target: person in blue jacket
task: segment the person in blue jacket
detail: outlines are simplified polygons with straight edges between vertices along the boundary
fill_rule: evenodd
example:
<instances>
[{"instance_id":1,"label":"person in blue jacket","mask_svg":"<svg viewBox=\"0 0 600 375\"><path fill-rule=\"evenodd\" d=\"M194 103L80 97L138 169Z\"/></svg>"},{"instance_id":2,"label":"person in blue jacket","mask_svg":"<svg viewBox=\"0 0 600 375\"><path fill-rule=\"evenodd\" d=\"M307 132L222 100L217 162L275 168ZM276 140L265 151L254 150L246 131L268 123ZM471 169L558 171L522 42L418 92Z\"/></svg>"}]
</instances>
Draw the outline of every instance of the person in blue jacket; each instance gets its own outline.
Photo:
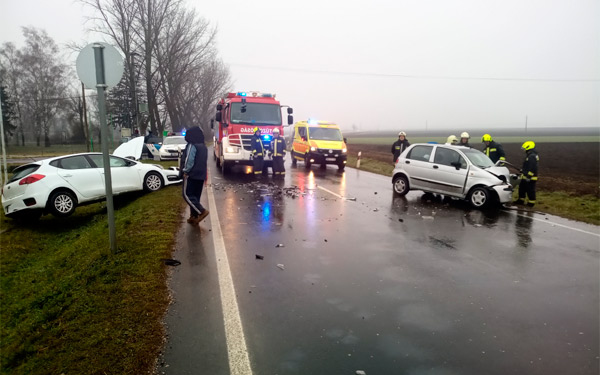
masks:
<instances>
[{"instance_id":1,"label":"person in blue jacket","mask_svg":"<svg viewBox=\"0 0 600 375\"><path fill-rule=\"evenodd\" d=\"M182 154L180 165L180 170L183 174L183 198L190 207L190 216L186 222L195 225L204 219L210 212L201 205L200 200L204 184L207 178L207 149L204 143L204 136L203 132L199 127L195 126L187 130L185 137L187 144Z\"/></svg>"}]
</instances>

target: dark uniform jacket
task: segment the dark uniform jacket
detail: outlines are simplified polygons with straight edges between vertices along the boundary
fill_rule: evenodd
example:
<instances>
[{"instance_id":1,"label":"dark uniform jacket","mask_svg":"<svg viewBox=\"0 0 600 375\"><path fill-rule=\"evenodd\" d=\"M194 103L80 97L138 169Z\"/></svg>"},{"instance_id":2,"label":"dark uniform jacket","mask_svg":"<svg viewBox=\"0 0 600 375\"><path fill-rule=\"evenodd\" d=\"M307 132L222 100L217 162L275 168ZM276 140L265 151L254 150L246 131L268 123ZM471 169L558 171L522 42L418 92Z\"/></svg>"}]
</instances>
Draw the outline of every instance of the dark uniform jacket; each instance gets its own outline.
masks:
<instances>
[{"instance_id":1,"label":"dark uniform jacket","mask_svg":"<svg viewBox=\"0 0 600 375\"><path fill-rule=\"evenodd\" d=\"M263 145L261 137L255 134L254 134L251 140L251 144L252 154L255 157L264 157L264 145Z\"/></svg>"},{"instance_id":2,"label":"dark uniform jacket","mask_svg":"<svg viewBox=\"0 0 600 375\"><path fill-rule=\"evenodd\" d=\"M537 181L538 177L538 169L539 157L535 148L527 151L526 152L527 155L523 163L522 170L522 178L533 181Z\"/></svg>"},{"instance_id":3,"label":"dark uniform jacket","mask_svg":"<svg viewBox=\"0 0 600 375\"><path fill-rule=\"evenodd\" d=\"M183 150L180 162L180 173L187 173L189 178L196 180L207 180L207 149L204 143L204 136L202 132L199 128L195 127L190 129L186 135L186 140L188 142L184 150Z\"/></svg>"},{"instance_id":4,"label":"dark uniform jacket","mask_svg":"<svg viewBox=\"0 0 600 375\"><path fill-rule=\"evenodd\" d=\"M398 139L397 141L393 143L391 150L392 154L393 153L394 157L393 161L395 162L398 158L400 154L410 146L409 140L405 139L402 142Z\"/></svg>"},{"instance_id":5,"label":"dark uniform jacket","mask_svg":"<svg viewBox=\"0 0 600 375\"><path fill-rule=\"evenodd\" d=\"M273 138L271 145L273 153L273 157L279 157L277 156L283 157L285 156L286 148L286 143L283 137L280 136L278 137Z\"/></svg>"},{"instance_id":6,"label":"dark uniform jacket","mask_svg":"<svg viewBox=\"0 0 600 375\"><path fill-rule=\"evenodd\" d=\"M505 153L501 144L494 141L490 141L489 146L484 146L483 152L495 163L499 160L505 160Z\"/></svg>"},{"instance_id":7,"label":"dark uniform jacket","mask_svg":"<svg viewBox=\"0 0 600 375\"><path fill-rule=\"evenodd\" d=\"M472 148L472 147L469 142L463 143L459 142L458 145L460 146Z\"/></svg>"}]
</instances>

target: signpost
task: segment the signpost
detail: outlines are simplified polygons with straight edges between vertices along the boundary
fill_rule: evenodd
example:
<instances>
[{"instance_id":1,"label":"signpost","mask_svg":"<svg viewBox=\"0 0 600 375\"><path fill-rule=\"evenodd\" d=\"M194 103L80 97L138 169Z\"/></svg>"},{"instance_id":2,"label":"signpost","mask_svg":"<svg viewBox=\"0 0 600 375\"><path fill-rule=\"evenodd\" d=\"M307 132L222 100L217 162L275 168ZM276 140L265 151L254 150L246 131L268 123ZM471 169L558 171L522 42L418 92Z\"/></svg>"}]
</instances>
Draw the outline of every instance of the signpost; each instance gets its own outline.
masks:
<instances>
[{"instance_id":1,"label":"signpost","mask_svg":"<svg viewBox=\"0 0 600 375\"><path fill-rule=\"evenodd\" d=\"M112 181L110 167L110 160L108 150L108 130L106 118L106 113L105 90L113 87L118 84L122 77L124 68L122 57L116 48L105 43L92 43L83 48L77 58L76 65L78 76L86 87L92 89L97 89L101 132L101 145L103 157L105 184L110 246L112 254L116 253L116 233L114 215L114 208L112 190Z\"/></svg>"}]
</instances>

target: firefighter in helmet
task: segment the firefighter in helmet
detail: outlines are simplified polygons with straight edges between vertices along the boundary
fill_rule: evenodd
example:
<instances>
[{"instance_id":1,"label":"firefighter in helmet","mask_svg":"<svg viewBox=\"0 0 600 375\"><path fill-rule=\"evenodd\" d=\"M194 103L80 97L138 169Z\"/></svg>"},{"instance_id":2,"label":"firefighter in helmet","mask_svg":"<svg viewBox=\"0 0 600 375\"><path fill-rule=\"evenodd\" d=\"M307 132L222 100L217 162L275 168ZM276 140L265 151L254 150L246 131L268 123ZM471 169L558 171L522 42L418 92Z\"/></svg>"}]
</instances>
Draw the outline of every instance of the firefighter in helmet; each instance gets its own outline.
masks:
<instances>
[{"instance_id":1,"label":"firefighter in helmet","mask_svg":"<svg viewBox=\"0 0 600 375\"><path fill-rule=\"evenodd\" d=\"M462 131L459 145L461 146L468 147L470 148L471 146L469 143L470 136L468 132L463 132Z\"/></svg>"},{"instance_id":2,"label":"firefighter in helmet","mask_svg":"<svg viewBox=\"0 0 600 375\"><path fill-rule=\"evenodd\" d=\"M271 148L273 153L273 160L272 165L273 173L275 177L284 176L285 174L284 160L286 149L286 143L283 137L280 136L280 131L277 127L273 131L273 135L274 137L271 144Z\"/></svg>"},{"instance_id":3,"label":"firefighter in helmet","mask_svg":"<svg viewBox=\"0 0 600 375\"><path fill-rule=\"evenodd\" d=\"M256 176L262 173L263 171L264 155L265 151L263 143L261 137L261 132L259 128L255 126L254 130L254 134L251 140L251 146L253 162L253 167L254 175Z\"/></svg>"},{"instance_id":4,"label":"firefighter in helmet","mask_svg":"<svg viewBox=\"0 0 600 375\"><path fill-rule=\"evenodd\" d=\"M528 200L527 206L532 207L536 204L536 183L538 179L538 171L539 157L535 148L535 143L532 141L526 141L521 148L525 151L526 155L521 171L521 179L518 192L519 198L514 203L518 205L523 205L525 196L527 196Z\"/></svg>"},{"instance_id":5,"label":"firefighter in helmet","mask_svg":"<svg viewBox=\"0 0 600 375\"><path fill-rule=\"evenodd\" d=\"M394 142L391 148L391 151L393 155L393 162L395 163L401 153L409 147L410 145L409 141L406 138L406 134L404 131L400 131L398 135L399 139L395 142Z\"/></svg>"},{"instance_id":6,"label":"firefighter in helmet","mask_svg":"<svg viewBox=\"0 0 600 375\"><path fill-rule=\"evenodd\" d=\"M458 143L458 139L455 135L451 135L447 138L446 143L446 144L455 145L459 144Z\"/></svg>"},{"instance_id":7,"label":"firefighter in helmet","mask_svg":"<svg viewBox=\"0 0 600 375\"><path fill-rule=\"evenodd\" d=\"M482 141L485 145L483 152L491 159L494 164L499 160L505 161L505 153L501 144L496 142L492 140L491 134L483 134Z\"/></svg>"}]
</instances>

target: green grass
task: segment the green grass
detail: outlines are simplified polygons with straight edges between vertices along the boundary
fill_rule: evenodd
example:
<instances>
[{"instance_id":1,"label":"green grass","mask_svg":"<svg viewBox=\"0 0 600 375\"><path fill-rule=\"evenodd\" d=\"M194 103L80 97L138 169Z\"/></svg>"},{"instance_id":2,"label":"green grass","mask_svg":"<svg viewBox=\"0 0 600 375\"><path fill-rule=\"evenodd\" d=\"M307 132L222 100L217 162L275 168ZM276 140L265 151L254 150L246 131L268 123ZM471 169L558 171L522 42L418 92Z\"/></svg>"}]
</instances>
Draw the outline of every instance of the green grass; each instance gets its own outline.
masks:
<instances>
[{"instance_id":1,"label":"green grass","mask_svg":"<svg viewBox=\"0 0 600 375\"><path fill-rule=\"evenodd\" d=\"M170 257L183 206L179 186L172 186L150 194L135 193L115 198L115 212L118 253L110 254L106 213L103 203L79 207L71 217L59 219L46 215L36 222L18 224L2 215L0 223L0 299L1 336L0 351L0 374L138 374L150 372L161 346L164 333L162 321L168 302L165 267L160 259Z\"/></svg>"},{"instance_id":2,"label":"green grass","mask_svg":"<svg viewBox=\"0 0 600 375\"><path fill-rule=\"evenodd\" d=\"M531 136L531 139L538 143L575 142L600 142L600 138L591 136ZM352 137L347 139L350 145L355 144L365 144L390 145L396 141L398 137ZM412 143L425 143L430 142L445 143L447 138L448 137L410 137L409 135L408 140ZM498 136L493 139L501 143L522 143L527 137L513 136ZM475 147L481 143L479 138L471 137L471 144ZM456 133L457 137L460 135Z\"/></svg>"},{"instance_id":3,"label":"green grass","mask_svg":"<svg viewBox=\"0 0 600 375\"><path fill-rule=\"evenodd\" d=\"M534 210L596 225L600 225L600 199L592 195L578 196L562 192L541 191L537 190L537 203ZM387 163L373 159L361 157L361 165L359 169L391 177L394 167L391 163ZM347 167L356 167L356 156L348 155ZM515 200L517 197L517 191L515 191ZM391 188L391 179L390 181L390 190Z\"/></svg>"}]
</instances>

